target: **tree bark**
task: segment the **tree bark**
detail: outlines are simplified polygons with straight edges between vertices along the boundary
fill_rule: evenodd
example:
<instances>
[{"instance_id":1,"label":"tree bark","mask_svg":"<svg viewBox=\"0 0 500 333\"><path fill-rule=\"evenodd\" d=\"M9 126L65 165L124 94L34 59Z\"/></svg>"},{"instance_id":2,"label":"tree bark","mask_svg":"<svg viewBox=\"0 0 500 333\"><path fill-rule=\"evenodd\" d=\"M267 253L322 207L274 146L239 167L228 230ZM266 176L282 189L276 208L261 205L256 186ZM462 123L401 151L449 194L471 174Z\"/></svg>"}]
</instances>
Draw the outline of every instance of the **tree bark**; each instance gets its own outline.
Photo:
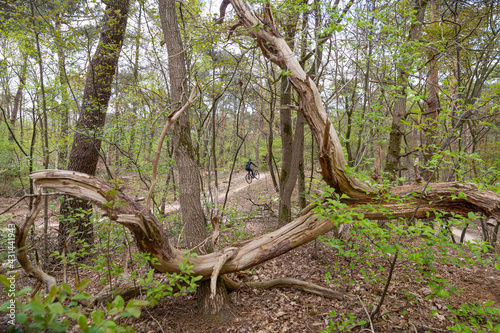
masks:
<instances>
[{"instance_id":1,"label":"tree bark","mask_svg":"<svg viewBox=\"0 0 500 333\"><path fill-rule=\"evenodd\" d=\"M436 120L441 107L438 93L439 87L439 75L437 58L437 54L435 52L431 52L430 56L429 69L427 80L428 97L424 100L426 108L425 107L426 121L427 125L424 130L425 138L425 146L422 148L424 160L425 165L428 165L434 154L435 150L436 139L435 137L438 124ZM440 5L439 1L431 0L432 21L439 21L439 13ZM424 180L433 180L435 173L431 168L425 168L423 174Z\"/></svg>"},{"instance_id":2,"label":"tree bark","mask_svg":"<svg viewBox=\"0 0 500 333\"><path fill-rule=\"evenodd\" d=\"M291 112L292 97L292 87L288 80L287 75L283 75L281 79L280 114L281 143L282 145L282 163L279 188L280 192L280 223L288 223L291 219L291 204L290 200L296 181L296 173L293 180L291 176L294 166L298 169L298 161L292 166L293 155L297 155L298 151L294 151L292 111ZM284 26L285 34L285 39L288 45L293 49L295 36L297 28L298 18L294 15L289 17L287 22Z\"/></svg>"},{"instance_id":3,"label":"tree bark","mask_svg":"<svg viewBox=\"0 0 500 333\"><path fill-rule=\"evenodd\" d=\"M183 113L173 128L174 137L175 155L179 177L179 197L183 224L185 225L187 246L192 248L202 243L208 236L205 217L201 206L199 177L198 176L198 167L195 158L191 138L191 129L188 110ZM187 101L189 92L187 86L187 74L184 49L177 20L175 1L169 0L159 0L159 6L161 23L169 57L168 61L172 104L174 109L182 107ZM206 253L206 249L200 249Z\"/></svg>"},{"instance_id":4,"label":"tree bark","mask_svg":"<svg viewBox=\"0 0 500 333\"><path fill-rule=\"evenodd\" d=\"M111 94L111 87L118 61L125 33L129 8L129 0L108 0L103 18L99 42L98 46L92 58L87 74L80 115L77 124L69 159L68 170L83 172L90 175L95 175L101 146L101 131L105 123L106 111ZM66 198L61 205L60 212L62 216L59 223L59 247L61 251L64 247L69 230L76 226L80 235L76 238L83 239L92 245L94 237L92 224L89 223L91 203L87 202L82 202L74 198ZM73 213L78 211L85 212L82 217L71 217Z\"/></svg>"},{"instance_id":5,"label":"tree bark","mask_svg":"<svg viewBox=\"0 0 500 333\"><path fill-rule=\"evenodd\" d=\"M290 172L287 177L286 182L282 184L282 187L280 188L281 200L280 221L283 223L287 223L291 221L291 198L299 175L300 155L303 154L303 141L305 120L302 113L298 112L295 131L295 135L293 141L291 156Z\"/></svg>"},{"instance_id":6,"label":"tree bark","mask_svg":"<svg viewBox=\"0 0 500 333\"><path fill-rule=\"evenodd\" d=\"M196 247L195 252L204 254L211 251L211 242L207 241L208 235L206 228L206 220L201 206L200 193L200 183L198 175L198 166L195 159L191 139L191 129L188 112L185 112L174 126L175 159L177 164L179 177L179 195L182 218L185 228L186 242L189 248ZM175 0L159 0L160 19L169 57L168 61L172 104L174 108L178 108L185 104L188 96L187 81L187 74L184 49L177 19ZM219 287L215 297L210 298L210 281L201 281L198 290L198 300L199 310L204 314L218 314L227 304L227 295L222 283Z\"/></svg>"},{"instance_id":7,"label":"tree bark","mask_svg":"<svg viewBox=\"0 0 500 333\"><path fill-rule=\"evenodd\" d=\"M393 109L391 130L389 136L388 151L386 157L384 169L388 174L390 179L395 180L398 176L400 159L401 141L403 136L402 125L401 121L406 117L406 105L407 99L406 90L408 87L408 79L410 74L408 69L412 67L412 61L405 61L398 65L398 76L397 80L398 84L397 92L399 96L396 101ZM415 0L414 10L416 11L416 22L411 24L408 40L411 43L418 41L421 35L422 24L425 15L425 11L428 1L426 0Z\"/></svg>"}]
</instances>

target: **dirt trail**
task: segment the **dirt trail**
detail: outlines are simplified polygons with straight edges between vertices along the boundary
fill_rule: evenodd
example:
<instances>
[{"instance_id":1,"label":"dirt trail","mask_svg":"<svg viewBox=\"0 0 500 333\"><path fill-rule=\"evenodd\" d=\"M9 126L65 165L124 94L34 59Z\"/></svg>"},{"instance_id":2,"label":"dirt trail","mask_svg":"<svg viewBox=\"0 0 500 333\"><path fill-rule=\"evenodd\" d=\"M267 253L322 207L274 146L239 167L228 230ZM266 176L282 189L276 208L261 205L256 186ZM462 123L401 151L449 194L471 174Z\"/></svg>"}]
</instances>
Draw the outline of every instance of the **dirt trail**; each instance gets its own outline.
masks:
<instances>
[{"instance_id":1,"label":"dirt trail","mask_svg":"<svg viewBox=\"0 0 500 333\"><path fill-rule=\"evenodd\" d=\"M260 176L258 180L254 179L251 184L248 184L245 179L246 173L241 171L233 175L228 196L227 202L233 202L237 198L249 198L260 194L259 188L263 186L267 189L270 187L272 188L272 183L270 173L265 171L260 172ZM227 189L229 179L229 175L226 179L219 179L219 187L217 199L219 206L223 204ZM178 211L180 207L179 199L177 201L165 204L165 213L170 213ZM243 195L239 193L247 189L247 193ZM255 192L251 192L252 189Z\"/></svg>"}]
</instances>

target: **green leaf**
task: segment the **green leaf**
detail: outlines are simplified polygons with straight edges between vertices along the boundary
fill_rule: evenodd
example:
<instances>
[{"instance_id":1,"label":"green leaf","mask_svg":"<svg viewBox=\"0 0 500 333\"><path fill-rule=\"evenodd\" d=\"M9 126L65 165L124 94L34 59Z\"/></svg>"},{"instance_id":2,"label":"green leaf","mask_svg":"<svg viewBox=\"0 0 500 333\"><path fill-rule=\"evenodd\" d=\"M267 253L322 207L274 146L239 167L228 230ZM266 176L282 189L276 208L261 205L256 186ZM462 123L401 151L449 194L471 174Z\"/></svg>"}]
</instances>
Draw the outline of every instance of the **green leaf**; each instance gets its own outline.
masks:
<instances>
[{"instance_id":1,"label":"green leaf","mask_svg":"<svg viewBox=\"0 0 500 333\"><path fill-rule=\"evenodd\" d=\"M66 283L61 283L61 285L62 289L68 293L69 294L71 294L71 287Z\"/></svg>"},{"instance_id":2,"label":"green leaf","mask_svg":"<svg viewBox=\"0 0 500 333\"><path fill-rule=\"evenodd\" d=\"M138 307L133 307L129 308L125 311L136 318L140 318L139 317L141 313L141 309Z\"/></svg>"},{"instance_id":3,"label":"green leaf","mask_svg":"<svg viewBox=\"0 0 500 333\"><path fill-rule=\"evenodd\" d=\"M90 280L86 280L84 281L83 281L76 286L75 290L78 291L83 291L84 288L89 284Z\"/></svg>"},{"instance_id":4,"label":"green leaf","mask_svg":"<svg viewBox=\"0 0 500 333\"><path fill-rule=\"evenodd\" d=\"M91 316L95 324L96 323L100 323L102 322L104 318L104 314L101 310L97 310L97 311L91 313Z\"/></svg>"},{"instance_id":5,"label":"green leaf","mask_svg":"<svg viewBox=\"0 0 500 333\"><path fill-rule=\"evenodd\" d=\"M91 297L89 294L77 294L71 297L72 300L76 300L87 299Z\"/></svg>"},{"instance_id":6,"label":"green leaf","mask_svg":"<svg viewBox=\"0 0 500 333\"><path fill-rule=\"evenodd\" d=\"M116 308L119 311L123 310L124 306L125 306L125 302L123 298L119 295L118 295L113 302L113 304Z\"/></svg>"},{"instance_id":7,"label":"green leaf","mask_svg":"<svg viewBox=\"0 0 500 333\"><path fill-rule=\"evenodd\" d=\"M22 325L27 325L28 321L28 318L26 313L16 313L15 317L17 322L21 324Z\"/></svg>"},{"instance_id":8,"label":"green leaf","mask_svg":"<svg viewBox=\"0 0 500 333\"><path fill-rule=\"evenodd\" d=\"M78 314L77 323L80 327L82 329L86 329L88 326L88 322L86 316L82 314Z\"/></svg>"},{"instance_id":9,"label":"green leaf","mask_svg":"<svg viewBox=\"0 0 500 333\"><path fill-rule=\"evenodd\" d=\"M34 313L37 313L44 312L45 308L43 304L37 300L34 300L28 303L28 304L31 309Z\"/></svg>"},{"instance_id":10,"label":"green leaf","mask_svg":"<svg viewBox=\"0 0 500 333\"><path fill-rule=\"evenodd\" d=\"M144 307L149 305L150 303L148 301L142 300L132 300L127 304L126 309L128 309L132 307Z\"/></svg>"},{"instance_id":11,"label":"green leaf","mask_svg":"<svg viewBox=\"0 0 500 333\"><path fill-rule=\"evenodd\" d=\"M64 311L63 307L61 303L57 302L57 303L50 304L48 307L50 311L56 314L62 314Z\"/></svg>"},{"instance_id":12,"label":"green leaf","mask_svg":"<svg viewBox=\"0 0 500 333\"><path fill-rule=\"evenodd\" d=\"M4 286L9 287L10 287L10 280L8 280L6 276L2 275L0 275L0 284L1 282Z\"/></svg>"}]
</instances>

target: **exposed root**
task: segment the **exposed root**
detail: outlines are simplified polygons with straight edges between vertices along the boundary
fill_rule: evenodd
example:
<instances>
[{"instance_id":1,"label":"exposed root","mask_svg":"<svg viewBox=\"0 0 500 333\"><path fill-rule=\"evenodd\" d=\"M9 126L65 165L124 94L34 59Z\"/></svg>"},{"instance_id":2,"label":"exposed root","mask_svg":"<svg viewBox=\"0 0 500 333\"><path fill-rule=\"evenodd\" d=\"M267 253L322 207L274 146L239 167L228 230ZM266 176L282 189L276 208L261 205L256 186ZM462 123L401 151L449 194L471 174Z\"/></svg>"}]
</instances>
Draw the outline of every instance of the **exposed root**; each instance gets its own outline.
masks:
<instances>
[{"instance_id":1,"label":"exposed root","mask_svg":"<svg viewBox=\"0 0 500 333\"><path fill-rule=\"evenodd\" d=\"M225 276L223 276L224 282L228 290L237 290L245 286L258 289L285 288L291 288L299 290L324 297L341 301L349 297L346 293L338 292L332 290L313 283L300 280L293 278L285 277L266 281L248 282L239 283Z\"/></svg>"},{"instance_id":2,"label":"exposed root","mask_svg":"<svg viewBox=\"0 0 500 333\"><path fill-rule=\"evenodd\" d=\"M128 283L123 286L115 288L114 290L110 290L107 288L102 291L96 296L89 300L88 304L84 304L88 307L92 307L97 304L111 302L117 296L121 296L125 302L140 295L143 291L147 289L146 287L137 284L132 281Z\"/></svg>"}]
</instances>

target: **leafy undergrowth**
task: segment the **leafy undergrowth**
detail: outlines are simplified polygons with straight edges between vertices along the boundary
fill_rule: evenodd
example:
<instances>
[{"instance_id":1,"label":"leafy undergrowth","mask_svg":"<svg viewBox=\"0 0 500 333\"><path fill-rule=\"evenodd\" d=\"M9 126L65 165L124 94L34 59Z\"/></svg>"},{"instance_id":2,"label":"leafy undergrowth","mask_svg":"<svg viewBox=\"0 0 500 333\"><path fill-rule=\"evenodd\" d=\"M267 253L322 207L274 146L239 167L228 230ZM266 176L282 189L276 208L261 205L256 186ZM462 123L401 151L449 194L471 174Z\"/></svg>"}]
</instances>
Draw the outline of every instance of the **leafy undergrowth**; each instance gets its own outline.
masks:
<instances>
[{"instance_id":1,"label":"leafy undergrowth","mask_svg":"<svg viewBox=\"0 0 500 333\"><path fill-rule=\"evenodd\" d=\"M256 281L288 276L308 281L349 293L351 299L341 302L289 289L260 290L246 289L230 294L231 307L222 318L200 318L196 312L196 295L192 294L179 298L165 298L156 308L146 310L144 316L134 321L133 326L140 332L319 332L330 326L330 321L340 324L334 331L359 331L367 329L348 323L342 329L340 322L352 317L352 322L368 321L364 307L369 312L379 299L384 285L368 283L362 274L355 272L343 281L327 284L325 278L328 272L332 278L336 276L332 269L333 265L348 267L352 263L346 257L338 255L335 250L318 241L311 243L247 271L233 276L237 281ZM447 331L455 325L488 317L500 324L499 314L481 315L479 311L457 314L457 309L470 302L480 302L483 308L488 308L488 302L494 301L496 305L500 304L500 273L491 265L463 268L448 264L436 264L436 274L462 292L445 297L436 296L426 283L413 274L409 274L402 264L396 267L390 287L379 317L373 322L374 332L434 332ZM386 259L373 259L373 265L388 266ZM384 272L379 275L384 279Z\"/></svg>"},{"instance_id":2,"label":"leafy undergrowth","mask_svg":"<svg viewBox=\"0 0 500 333\"><path fill-rule=\"evenodd\" d=\"M361 331L364 327L357 327L352 323L368 322L366 314L377 304L385 284L369 282L353 262L352 257L363 255L364 250L360 248L353 250L353 256L346 255L320 241L315 241L247 271L231 275L237 281L260 281L286 276L308 281L348 293L351 298L341 302L289 289L258 290L246 288L230 294L230 308L223 315L216 318L201 318L196 312L196 293L191 292L179 297L168 296L160 300L158 305L153 308L149 306L142 309L142 315L137 319L130 317L117 320L120 325L125 324L135 328L137 332L318 332L334 326L334 331ZM438 296L421 277L408 268L408 262L402 261L395 266L393 279L388 289L386 299L380 311L381 316L372 322L375 332L434 332L447 331L454 326L459 325L471 327L474 321L481 323L487 318L493 318L494 322L499 323L498 313L486 313L494 305L500 304L500 273L490 264L461 267L452 264L435 262L434 266L436 278L447 280L448 289L452 286L461 292ZM370 261L376 278L385 281L387 274L388 261L384 258L372 257ZM98 282L102 277L95 273L86 273L79 278L92 280L86 291L97 294L103 288ZM265 232L272 226L256 221L246 221L246 228ZM30 284L35 281L23 277L22 282ZM450 255L460 256L451 249ZM413 240L415 248L420 240ZM5 320L0 330L5 331ZM70 273L69 281L76 278ZM162 274L155 274L158 281Z\"/></svg>"},{"instance_id":3,"label":"leafy undergrowth","mask_svg":"<svg viewBox=\"0 0 500 333\"><path fill-rule=\"evenodd\" d=\"M187 289L174 296L159 297L171 293L159 284L153 295L145 293L139 299L147 299L149 303L124 304L120 298L107 306L99 305L92 309L79 309L88 319L73 313L56 317L54 322L69 323L69 331L76 331L80 322L80 327L98 322L102 325L116 325L117 329L113 331L134 329L138 332L357 332L365 331L384 332L498 332L500 323L498 308L500 304L500 274L495 265L499 262L495 255L476 246L454 245L438 228L426 229L427 234L417 235L411 233L410 226L399 229L393 225L397 233L386 232L392 228L363 222L343 231L340 238L332 232L317 240L251 269L231 276L235 281L262 281L286 276L318 284L349 295L345 301L333 300L291 289L261 290L246 288L230 294L230 308L216 318L203 318L197 314L196 293ZM73 260L67 271L68 286L58 292L82 289L80 281L90 280L84 292L95 295L106 287L120 285L128 280L143 281L150 285L154 281L175 283L180 277L165 279L165 275L150 272L144 258L136 255L137 250L121 227L108 223L97 215L98 225L97 241L101 246L90 261ZM272 186L268 192L265 181L245 187L237 187L227 212L228 221L221 230L221 246L268 232L278 227L273 212L274 206L262 206L261 202L272 202ZM36 302L24 307L25 311L50 311L58 313L69 311L69 296L65 296L66 301L43 308ZM371 323L368 316L378 304L383 294L391 264L395 255L399 256L394 266L393 276L378 314ZM60 256L53 256L49 272L61 282L64 268ZM18 290L37 284L20 269L16 283ZM173 234L180 231L181 227L173 211L165 227ZM8 316L0 318L0 331L7 331ZM8 300L6 294L0 293L0 303ZM335 220L333 212L327 212Z\"/></svg>"}]
</instances>

